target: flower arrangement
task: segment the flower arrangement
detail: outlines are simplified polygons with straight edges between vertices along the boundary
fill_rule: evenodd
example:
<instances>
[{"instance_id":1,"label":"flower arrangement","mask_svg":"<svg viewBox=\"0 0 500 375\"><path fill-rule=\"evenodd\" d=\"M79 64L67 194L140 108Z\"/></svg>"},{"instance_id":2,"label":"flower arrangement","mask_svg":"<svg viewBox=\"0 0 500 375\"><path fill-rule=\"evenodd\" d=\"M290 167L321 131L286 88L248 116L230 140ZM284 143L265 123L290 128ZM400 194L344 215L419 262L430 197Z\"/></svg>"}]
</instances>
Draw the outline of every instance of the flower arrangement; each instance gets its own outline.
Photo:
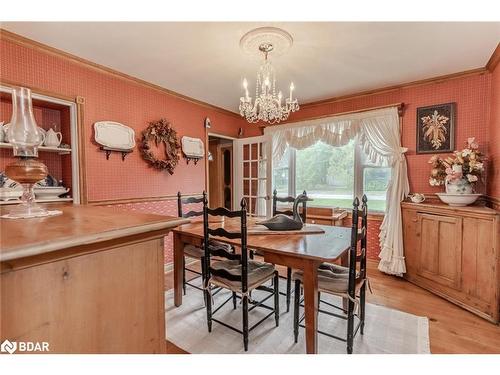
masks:
<instances>
[{"instance_id":1,"label":"flower arrangement","mask_svg":"<svg viewBox=\"0 0 500 375\"><path fill-rule=\"evenodd\" d=\"M466 148L460 151L454 151L453 156L450 156L444 159L439 158L437 155L432 156L428 163L432 165L431 175L429 179L429 184L432 186L436 186L445 185L445 183L452 183L460 180L465 179L471 184L473 184L479 180L484 170L484 161L482 153L479 150L479 144L476 142L474 137L467 139Z\"/></svg>"}]
</instances>

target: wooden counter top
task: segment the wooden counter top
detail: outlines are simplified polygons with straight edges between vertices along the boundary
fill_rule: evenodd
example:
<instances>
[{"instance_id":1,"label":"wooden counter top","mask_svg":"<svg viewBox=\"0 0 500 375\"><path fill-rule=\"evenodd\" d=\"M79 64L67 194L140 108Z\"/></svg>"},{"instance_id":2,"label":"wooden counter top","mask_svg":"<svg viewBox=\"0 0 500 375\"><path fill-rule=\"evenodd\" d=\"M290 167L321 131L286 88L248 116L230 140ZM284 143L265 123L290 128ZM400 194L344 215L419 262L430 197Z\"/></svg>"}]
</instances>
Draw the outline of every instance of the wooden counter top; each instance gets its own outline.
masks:
<instances>
[{"instance_id":1,"label":"wooden counter top","mask_svg":"<svg viewBox=\"0 0 500 375\"><path fill-rule=\"evenodd\" d=\"M459 207L450 206L441 202L431 203L423 202L425 203L416 203L405 201L401 203L402 208L403 207L419 210L418 209L427 209L445 210L448 212L453 213L486 215L490 215L494 216L499 214L499 212L491 208L483 206L477 205L471 205L467 206Z\"/></svg>"},{"instance_id":2,"label":"wooden counter top","mask_svg":"<svg viewBox=\"0 0 500 375\"><path fill-rule=\"evenodd\" d=\"M95 243L138 234L162 230L166 231L178 225L189 222L188 220L175 217L121 211L111 208L68 204L68 205L47 206L53 209L58 209L63 211L62 215L44 218L24 219L0 219L0 261L7 261L45 253L77 246ZM0 208L0 213L5 214L9 208Z\"/></svg>"}]
</instances>

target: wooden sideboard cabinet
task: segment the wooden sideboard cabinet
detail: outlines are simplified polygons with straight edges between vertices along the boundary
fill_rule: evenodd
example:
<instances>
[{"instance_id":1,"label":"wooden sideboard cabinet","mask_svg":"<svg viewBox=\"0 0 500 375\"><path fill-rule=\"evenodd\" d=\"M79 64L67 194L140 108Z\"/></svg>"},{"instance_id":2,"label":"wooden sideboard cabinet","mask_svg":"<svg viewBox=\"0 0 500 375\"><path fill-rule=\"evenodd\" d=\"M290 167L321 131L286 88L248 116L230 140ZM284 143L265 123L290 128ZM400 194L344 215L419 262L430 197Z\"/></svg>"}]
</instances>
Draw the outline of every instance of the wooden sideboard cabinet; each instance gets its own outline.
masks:
<instances>
[{"instance_id":1,"label":"wooden sideboard cabinet","mask_svg":"<svg viewBox=\"0 0 500 375\"><path fill-rule=\"evenodd\" d=\"M347 210L329 208L325 207L307 207L307 223L322 225L339 226L343 226L343 219L349 215Z\"/></svg>"},{"instance_id":2,"label":"wooden sideboard cabinet","mask_svg":"<svg viewBox=\"0 0 500 375\"><path fill-rule=\"evenodd\" d=\"M407 272L404 277L411 282L432 292L478 315L495 323L499 323L500 297L500 277L499 212L485 207L452 207L441 204L417 204L405 202L402 205L404 244Z\"/></svg>"}]
</instances>

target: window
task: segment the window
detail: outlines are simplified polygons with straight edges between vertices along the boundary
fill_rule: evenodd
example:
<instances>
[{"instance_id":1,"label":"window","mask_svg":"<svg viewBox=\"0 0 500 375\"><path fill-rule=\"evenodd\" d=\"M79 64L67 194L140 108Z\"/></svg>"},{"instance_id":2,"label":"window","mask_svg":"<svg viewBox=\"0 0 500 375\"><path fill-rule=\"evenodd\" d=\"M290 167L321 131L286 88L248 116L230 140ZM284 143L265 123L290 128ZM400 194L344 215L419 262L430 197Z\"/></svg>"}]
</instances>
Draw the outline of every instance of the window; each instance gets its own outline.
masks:
<instances>
[{"instance_id":1,"label":"window","mask_svg":"<svg viewBox=\"0 0 500 375\"><path fill-rule=\"evenodd\" d=\"M273 185L277 190L279 195L290 195L294 196L305 190L314 201L308 202L309 206L321 206L351 208L354 196L360 197L364 194L368 196L370 210L379 211L384 211L387 186L391 176L390 168L375 165L369 162L354 139L346 145L339 147L333 147L321 142L302 150L288 149L279 164L273 166Z\"/></svg>"}]
</instances>

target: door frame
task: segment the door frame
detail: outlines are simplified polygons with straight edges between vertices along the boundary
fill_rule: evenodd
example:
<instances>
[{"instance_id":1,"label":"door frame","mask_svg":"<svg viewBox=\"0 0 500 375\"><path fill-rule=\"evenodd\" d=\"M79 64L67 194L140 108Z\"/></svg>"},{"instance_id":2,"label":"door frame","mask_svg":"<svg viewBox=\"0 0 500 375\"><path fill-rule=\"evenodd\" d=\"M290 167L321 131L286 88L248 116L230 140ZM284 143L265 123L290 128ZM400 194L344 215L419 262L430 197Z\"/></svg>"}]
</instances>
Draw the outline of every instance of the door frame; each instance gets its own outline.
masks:
<instances>
[{"instance_id":1,"label":"door frame","mask_svg":"<svg viewBox=\"0 0 500 375\"><path fill-rule=\"evenodd\" d=\"M239 139L234 137L207 131L205 133L205 143L206 147L205 158L205 191L208 197L210 193L209 188L209 163L208 159L209 145L209 137L215 137L232 141L233 149L233 161L232 159L233 165L232 188L233 196L234 197L234 181L235 181L234 177L234 161L235 161L234 157L235 141ZM233 197L233 203L234 203L234 199ZM233 204L233 209L235 205Z\"/></svg>"}]
</instances>

